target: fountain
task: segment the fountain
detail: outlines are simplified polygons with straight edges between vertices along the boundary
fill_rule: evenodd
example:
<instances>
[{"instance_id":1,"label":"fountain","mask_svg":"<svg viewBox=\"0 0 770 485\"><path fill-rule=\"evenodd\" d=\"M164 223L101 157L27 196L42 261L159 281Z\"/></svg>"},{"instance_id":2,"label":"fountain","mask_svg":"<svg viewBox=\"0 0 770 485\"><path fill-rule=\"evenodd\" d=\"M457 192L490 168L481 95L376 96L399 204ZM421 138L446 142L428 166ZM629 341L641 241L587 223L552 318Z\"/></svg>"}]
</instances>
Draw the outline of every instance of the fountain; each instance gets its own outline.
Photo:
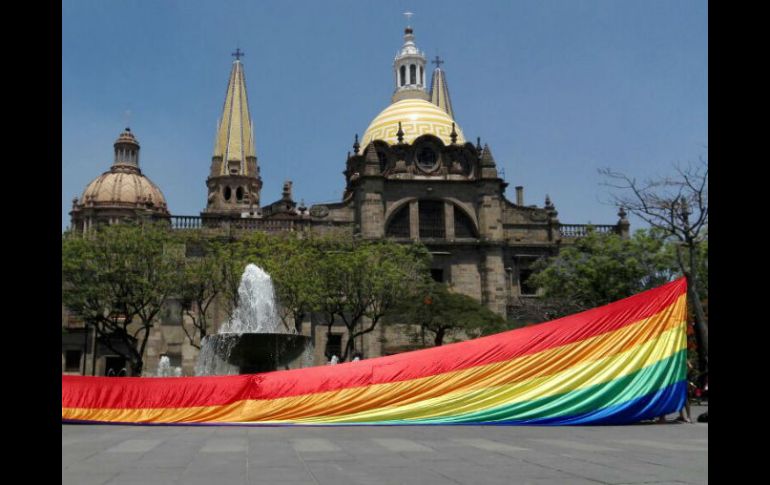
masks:
<instances>
[{"instance_id":1,"label":"fountain","mask_svg":"<svg viewBox=\"0 0 770 485\"><path fill-rule=\"evenodd\" d=\"M172 375L172 370L170 364L170 358L164 355L160 357L157 372L157 377L168 377Z\"/></svg>"},{"instance_id":2,"label":"fountain","mask_svg":"<svg viewBox=\"0 0 770 485\"><path fill-rule=\"evenodd\" d=\"M254 264L248 264L244 272L238 291L239 299L238 305L229 321L222 325L217 334L208 336L203 339L195 371L196 375L221 375L244 374L305 367L312 364L312 347L309 337L289 332L281 322L277 314L274 291L270 275Z\"/></svg>"},{"instance_id":3,"label":"fountain","mask_svg":"<svg viewBox=\"0 0 770 485\"><path fill-rule=\"evenodd\" d=\"M156 373L156 377L182 377L182 367L171 367L170 358L164 354L160 358L158 366Z\"/></svg>"}]
</instances>

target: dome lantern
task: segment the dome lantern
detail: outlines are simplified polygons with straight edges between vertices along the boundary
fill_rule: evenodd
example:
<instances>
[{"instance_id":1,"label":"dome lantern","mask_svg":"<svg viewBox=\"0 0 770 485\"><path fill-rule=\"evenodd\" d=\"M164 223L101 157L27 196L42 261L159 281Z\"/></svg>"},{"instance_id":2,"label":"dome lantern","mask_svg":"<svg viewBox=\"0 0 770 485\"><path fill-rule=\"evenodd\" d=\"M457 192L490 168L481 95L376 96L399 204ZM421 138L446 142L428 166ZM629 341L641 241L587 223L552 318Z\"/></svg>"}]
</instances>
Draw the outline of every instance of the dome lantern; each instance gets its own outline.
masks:
<instances>
[{"instance_id":1,"label":"dome lantern","mask_svg":"<svg viewBox=\"0 0 770 485\"><path fill-rule=\"evenodd\" d=\"M126 127L114 144L114 159L113 166L124 166L136 168L138 171L139 165L139 152L140 146L134 135L129 127Z\"/></svg>"},{"instance_id":2,"label":"dome lantern","mask_svg":"<svg viewBox=\"0 0 770 485\"><path fill-rule=\"evenodd\" d=\"M404 43L395 58L393 66L394 70L395 90L392 99L392 103L405 99L422 99L429 100L430 98L426 90L425 75L426 58L423 52L418 49L414 42L414 35L412 27L408 25L405 29L404 38ZM408 19L413 15L410 11L405 13Z\"/></svg>"}]
</instances>

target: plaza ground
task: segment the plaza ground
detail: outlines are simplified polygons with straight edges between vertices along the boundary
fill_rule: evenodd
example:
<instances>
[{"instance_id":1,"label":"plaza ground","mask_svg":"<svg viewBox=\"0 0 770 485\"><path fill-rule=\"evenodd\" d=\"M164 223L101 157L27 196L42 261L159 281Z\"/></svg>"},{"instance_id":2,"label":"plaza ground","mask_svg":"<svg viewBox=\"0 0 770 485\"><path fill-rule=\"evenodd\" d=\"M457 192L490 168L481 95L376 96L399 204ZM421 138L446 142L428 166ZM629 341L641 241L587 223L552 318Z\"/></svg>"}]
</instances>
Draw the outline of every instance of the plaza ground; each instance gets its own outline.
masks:
<instances>
[{"instance_id":1,"label":"plaza ground","mask_svg":"<svg viewBox=\"0 0 770 485\"><path fill-rule=\"evenodd\" d=\"M265 427L62 425L62 483L75 485L182 484L188 485L279 484L379 485L384 484L538 484L704 484L708 482L708 423L672 424L621 426L559 427L456 426L353 427ZM695 418L708 408L695 406L691 412Z\"/></svg>"}]
</instances>

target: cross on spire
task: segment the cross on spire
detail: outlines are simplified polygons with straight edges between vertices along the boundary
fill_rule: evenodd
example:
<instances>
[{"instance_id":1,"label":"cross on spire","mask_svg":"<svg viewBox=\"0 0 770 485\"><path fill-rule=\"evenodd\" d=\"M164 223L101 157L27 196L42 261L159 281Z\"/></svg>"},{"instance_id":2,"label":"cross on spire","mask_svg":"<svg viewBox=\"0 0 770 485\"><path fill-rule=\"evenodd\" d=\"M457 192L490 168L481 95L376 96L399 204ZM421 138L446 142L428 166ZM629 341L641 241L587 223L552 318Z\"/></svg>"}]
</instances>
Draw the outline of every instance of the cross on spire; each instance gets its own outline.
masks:
<instances>
[{"instance_id":1,"label":"cross on spire","mask_svg":"<svg viewBox=\"0 0 770 485\"><path fill-rule=\"evenodd\" d=\"M437 68L440 68L440 64L445 63L445 61L440 60L439 56L437 54L435 58L433 61L430 61L435 64Z\"/></svg>"},{"instance_id":2,"label":"cross on spire","mask_svg":"<svg viewBox=\"0 0 770 485\"><path fill-rule=\"evenodd\" d=\"M237 48L235 52L231 54L232 56L236 58L237 61L241 60L240 59L240 57L245 56L245 53L238 48Z\"/></svg>"}]
</instances>

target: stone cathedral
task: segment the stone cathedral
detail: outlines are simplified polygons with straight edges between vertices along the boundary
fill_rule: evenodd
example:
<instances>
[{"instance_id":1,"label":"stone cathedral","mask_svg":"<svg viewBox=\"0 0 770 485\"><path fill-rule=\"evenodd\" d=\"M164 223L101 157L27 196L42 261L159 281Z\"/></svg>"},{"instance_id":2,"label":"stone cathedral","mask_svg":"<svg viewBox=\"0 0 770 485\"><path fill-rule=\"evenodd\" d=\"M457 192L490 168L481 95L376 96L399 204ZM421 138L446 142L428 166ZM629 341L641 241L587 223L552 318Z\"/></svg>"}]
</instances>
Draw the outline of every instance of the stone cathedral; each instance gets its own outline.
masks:
<instances>
[{"instance_id":1,"label":"stone cathedral","mask_svg":"<svg viewBox=\"0 0 770 485\"><path fill-rule=\"evenodd\" d=\"M421 241L433 254L431 273L434 279L449 283L454 290L470 295L504 317L525 298L535 296L536 290L527 285L530 264L540 257L557 253L559 247L586 233L588 225L561 223L554 205L547 196L542 206L524 204L523 187L515 187L514 201L504 196L508 183L503 180L489 145L467 140L453 110L446 75L437 57L429 85L426 55L416 46L413 28L405 28L403 44L392 64L394 85L390 102L368 125L359 140L358 134L344 164L344 194L339 203L304 206L295 202L291 181L285 182L281 199L265 205L260 197L262 185L241 52L236 50L202 200L206 203L199 216L173 216L160 189L139 168L140 144L128 127L115 142L112 168L88 184L81 197L72 200L71 229L85 231L95 225L140 217L168 220L174 230L207 228L231 231L271 231L323 230L330 227L348 227L365 239L387 238L402 242ZM153 374L161 355L165 355L187 375L191 375L198 351L185 340L179 308L172 301L153 331L145 358L147 374ZM83 330L77 335L78 319L64 311L63 325L72 329L70 341L63 335L63 369L67 372L105 375L120 368L120 359L97 347L97 358L84 345ZM395 326L380 326L359 344L366 358L413 349L407 336ZM312 318L303 324L303 333L314 336L316 364L323 364L342 342L344 327L329 335L316 329ZM629 224L622 210L615 225L593 225L594 230L628 235Z\"/></svg>"}]
</instances>

